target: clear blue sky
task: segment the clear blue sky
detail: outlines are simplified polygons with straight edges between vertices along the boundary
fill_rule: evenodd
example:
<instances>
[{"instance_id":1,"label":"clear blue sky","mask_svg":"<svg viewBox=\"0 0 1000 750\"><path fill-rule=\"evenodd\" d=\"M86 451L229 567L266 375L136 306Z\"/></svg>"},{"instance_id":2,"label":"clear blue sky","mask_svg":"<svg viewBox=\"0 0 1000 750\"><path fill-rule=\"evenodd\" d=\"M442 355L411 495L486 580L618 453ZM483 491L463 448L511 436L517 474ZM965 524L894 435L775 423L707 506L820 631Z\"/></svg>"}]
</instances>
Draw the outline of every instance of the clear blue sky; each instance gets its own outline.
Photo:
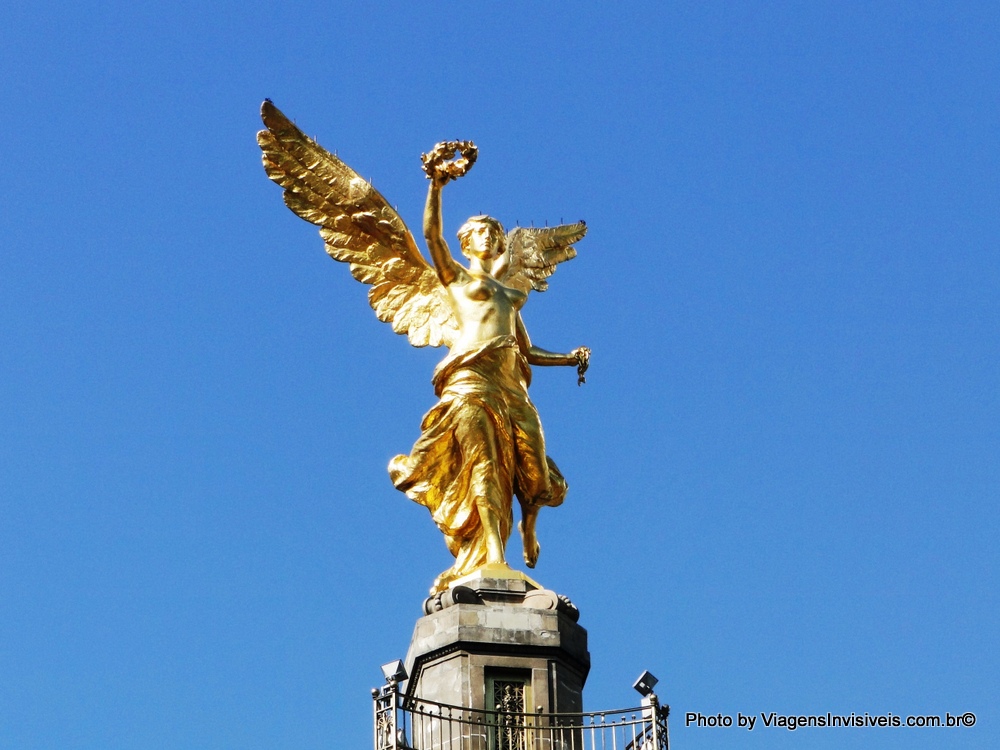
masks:
<instances>
[{"instance_id":1,"label":"clear blue sky","mask_svg":"<svg viewBox=\"0 0 1000 750\"><path fill-rule=\"evenodd\" d=\"M418 230L426 185L417 156L443 138L473 138L481 149L476 168L444 194L447 236L469 215L487 211L510 225L586 219L591 229L579 253L524 310L534 342L551 349L592 346L592 371L581 389L569 369L538 371L532 390L554 456L572 487L565 505L540 516L542 555L534 577L580 605L594 663L584 701L590 710L633 704L632 679L648 667L673 710L672 737L679 748L985 748L1000 745L997 573L1000 481L1000 5L982 2L879 2L459 4L297 2L8 2L0 13L0 78L6 175L0 209L0 747L29 750L363 748L370 744L370 688L381 681L378 664L403 655L428 585L451 560L426 511L393 489L384 470L390 457L411 447L434 396L428 379L441 350L415 350L373 317L362 288L324 254L318 234L282 206L280 190L264 177L254 136L265 96L376 185ZM977 713L973 729L684 729L686 713Z\"/></svg>"}]
</instances>

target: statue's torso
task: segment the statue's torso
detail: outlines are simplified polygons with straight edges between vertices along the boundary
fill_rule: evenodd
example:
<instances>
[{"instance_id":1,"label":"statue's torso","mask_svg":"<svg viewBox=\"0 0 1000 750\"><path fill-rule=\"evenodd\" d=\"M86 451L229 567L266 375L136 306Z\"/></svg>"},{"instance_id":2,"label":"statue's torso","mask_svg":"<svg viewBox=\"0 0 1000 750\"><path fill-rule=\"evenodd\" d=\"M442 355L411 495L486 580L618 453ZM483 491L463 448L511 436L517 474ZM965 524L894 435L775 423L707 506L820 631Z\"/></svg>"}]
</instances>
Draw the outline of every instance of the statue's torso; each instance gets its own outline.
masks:
<instances>
[{"instance_id":1,"label":"statue's torso","mask_svg":"<svg viewBox=\"0 0 1000 750\"><path fill-rule=\"evenodd\" d=\"M459 334L452 347L453 352L468 350L481 343L500 336L516 335L518 314L528 295L518 290L505 286L488 274L470 274L466 278L448 285L449 297L460 326Z\"/></svg>"}]
</instances>

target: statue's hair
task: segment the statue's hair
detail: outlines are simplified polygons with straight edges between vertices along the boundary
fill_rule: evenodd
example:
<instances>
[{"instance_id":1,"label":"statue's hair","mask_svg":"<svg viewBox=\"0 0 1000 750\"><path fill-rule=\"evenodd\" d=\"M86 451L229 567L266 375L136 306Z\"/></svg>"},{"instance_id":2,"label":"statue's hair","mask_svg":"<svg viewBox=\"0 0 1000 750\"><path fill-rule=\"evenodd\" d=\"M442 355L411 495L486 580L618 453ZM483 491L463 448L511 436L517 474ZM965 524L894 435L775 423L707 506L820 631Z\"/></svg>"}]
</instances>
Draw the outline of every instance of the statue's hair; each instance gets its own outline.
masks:
<instances>
[{"instance_id":1,"label":"statue's hair","mask_svg":"<svg viewBox=\"0 0 1000 750\"><path fill-rule=\"evenodd\" d=\"M485 224L489 226L498 234L501 245L504 246L505 232L503 225L496 219L487 215L478 215L469 218L459 229L457 234L463 254L468 254L464 251L467 239L476 225Z\"/></svg>"}]
</instances>

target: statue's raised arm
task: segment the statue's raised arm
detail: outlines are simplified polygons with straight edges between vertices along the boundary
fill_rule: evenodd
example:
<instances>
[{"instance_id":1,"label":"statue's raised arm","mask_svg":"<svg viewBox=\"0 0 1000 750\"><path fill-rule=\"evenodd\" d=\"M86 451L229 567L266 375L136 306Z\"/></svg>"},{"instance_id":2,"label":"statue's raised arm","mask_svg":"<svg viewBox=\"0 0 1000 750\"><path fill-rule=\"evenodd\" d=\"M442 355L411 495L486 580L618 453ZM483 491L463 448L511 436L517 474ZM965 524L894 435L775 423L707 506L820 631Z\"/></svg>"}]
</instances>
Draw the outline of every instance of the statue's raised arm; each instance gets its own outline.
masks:
<instances>
[{"instance_id":1,"label":"statue's raised arm","mask_svg":"<svg viewBox=\"0 0 1000 750\"><path fill-rule=\"evenodd\" d=\"M468 263L465 267L451 255L442 232L442 189L448 182L464 175L476 160L475 146L469 142L443 142L422 158L430 182L423 227L433 265L426 263L400 217L371 185L292 125L269 101L264 103L261 114L267 128L258 135L268 176L285 189L285 203L301 217L319 226L330 257L348 263L355 278L373 286L368 297L380 320L390 322L397 333L406 333L414 345L447 345L451 352L435 369L433 382L439 401L423 418L420 437L409 454L395 457L388 468L394 485L429 510L456 562L436 579L431 593L441 593L458 580L490 565L494 573L506 569L505 547L513 527L512 498L517 497L522 510L521 530L526 564L534 568L539 552L534 526L540 507L562 504L568 484L547 454L540 420L527 392L533 365L576 365L581 383L591 352L584 346L563 354L533 346L519 314L531 289L543 291L557 264L576 255L572 246L587 231L583 222L549 228L519 228L506 235L500 222L489 216L473 216L458 230L460 248Z\"/></svg>"},{"instance_id":2,"label":"statue's raised arm","mask_svg":"<svg viewBox=\"0 0 1000 750\"><path fill-rule=\"evenodd\" d=\"M475 162L478 151L472 142L443 142L436 145L432 151L422 156L423 166L430 182L425 209L423 226L425 239L431 256L442 283L447 286L464 275L466 269L456 262L451 253L443 236L442 217L442 188L451 180L464 175ZM453 159L457 154L461 154L460 158Z\"/></svg>"}]
</instances>

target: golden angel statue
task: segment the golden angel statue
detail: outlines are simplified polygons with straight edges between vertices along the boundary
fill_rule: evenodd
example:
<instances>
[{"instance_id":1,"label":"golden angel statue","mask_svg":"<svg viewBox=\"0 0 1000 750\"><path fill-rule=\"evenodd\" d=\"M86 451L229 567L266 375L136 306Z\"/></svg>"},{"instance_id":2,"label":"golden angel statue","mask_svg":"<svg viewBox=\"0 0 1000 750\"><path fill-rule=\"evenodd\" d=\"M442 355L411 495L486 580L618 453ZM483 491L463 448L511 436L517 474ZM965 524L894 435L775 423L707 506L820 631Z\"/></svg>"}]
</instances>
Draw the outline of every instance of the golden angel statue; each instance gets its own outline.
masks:
<instances>
[{"instance_id":1,"label":"golden angel statue","mask_svg":"<svg viewBox=\"0 0 1000 750\"><path fill-rule=\"evenodd\" d=\"M367 181L299 130L268 99L261 108L265 129L257 135L267 176L283 188L285 204L300 217L318 226L330 257L349 264L353 277L371 286L368 297L377 317L408 337L412 346L447 346L451 352L436 368L432 381L439 401L423 418L420 436L409 454L393 458L388 469L394 485L413 500L427 507L456 559L435 581L430 593L446 591L450 583L487 565L506 565L505 547L513 526L513 497L519 499L525 563L533 568L540 552L534 528L540 507L562 504L568 485L548 455L538 414L527 393L532 365L576 365L581 384L591 351L584 346L562 355L532 345L519 313L531 289L543 291L557 264L577 255L572 245L586 234L584 222L546 228L518 228L506 234L500 222L489 216L471 217L457 233L467 267L454 260L442 235L441 193L444 185L466 173L478 154L472 142L444 142L422 158L430 184L424 216L424 234L433 264L427 264L400 216Z\"/></svg>"}]
</instances>

